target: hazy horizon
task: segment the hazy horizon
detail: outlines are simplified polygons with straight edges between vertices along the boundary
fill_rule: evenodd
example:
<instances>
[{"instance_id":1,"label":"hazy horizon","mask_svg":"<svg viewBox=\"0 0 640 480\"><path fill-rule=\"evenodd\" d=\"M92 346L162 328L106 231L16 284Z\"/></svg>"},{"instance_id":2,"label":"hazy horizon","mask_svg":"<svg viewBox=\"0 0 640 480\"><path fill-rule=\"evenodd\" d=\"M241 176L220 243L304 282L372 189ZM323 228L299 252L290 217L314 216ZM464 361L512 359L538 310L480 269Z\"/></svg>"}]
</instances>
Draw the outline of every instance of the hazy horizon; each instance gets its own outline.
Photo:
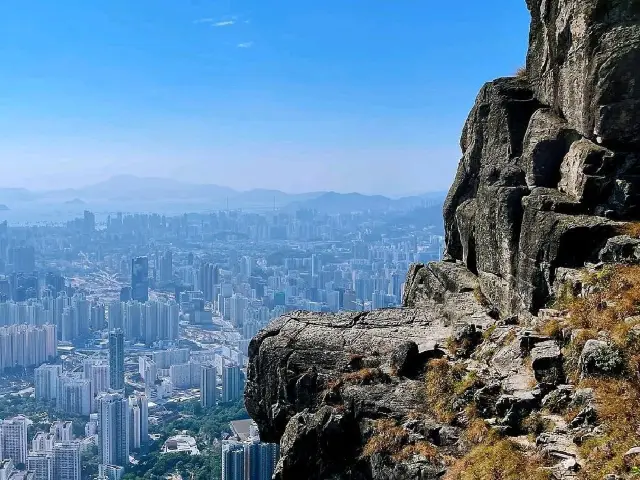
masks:
<instances>
[{"instance_id":1,"label":"hazy horizon","mask_svg":"<svg viewBox=\"0 0 640 480\"><path fill-rule=\"evenodd\" d=\"M4 32L0 60L11 67L0 78L0 157L4 166L0 186L37 190L62 189L99 182L116 174L162 177L184 181L217 184L240 190L263 188L295 193L321 190L391 195L448 189L460 157L459 133L479 88L488 79L512 74L524 63L529 15L523 2L479 2L463 0L455 7L402 0L361 6L332 0L319 3L245 0L233 2L150 0L101 2L38 0L7 0L0 5L0 31Z\"/></svg>"}]
</instances>

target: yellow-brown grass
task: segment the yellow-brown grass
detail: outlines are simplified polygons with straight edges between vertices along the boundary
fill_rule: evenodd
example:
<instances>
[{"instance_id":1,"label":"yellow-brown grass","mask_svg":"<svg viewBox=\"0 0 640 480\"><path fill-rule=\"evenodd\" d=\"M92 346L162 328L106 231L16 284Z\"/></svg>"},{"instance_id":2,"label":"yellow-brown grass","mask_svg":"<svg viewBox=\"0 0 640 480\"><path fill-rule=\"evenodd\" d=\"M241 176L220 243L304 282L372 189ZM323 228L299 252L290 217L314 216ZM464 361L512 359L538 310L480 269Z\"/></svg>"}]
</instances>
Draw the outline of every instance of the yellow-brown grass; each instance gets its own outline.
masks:
<instances>
[{"instance_id":1,"label":"yellow-brown grass","mask_svg":"<svg viewBox=\"0 0 640 480\"><path fill-rule=\"evenodd\" d=\"M564 303L567 313L567 318L546 323L541 330L548 334L561 329L573 330L571 341L564 351L566 372L574 381L578 382L578 360L585 343L603 333L623 352L626 363L626 369L622 378L602 378L582 380L578 386L593 389L597 406L598 418L603 434L590 439L581 446L581 452L585 459L581 477L587 480L600 480L607 474L613 473L624 475L628 473L628 466L624 464L623 455L630 448L638 445L639 439L637 432L640 425L640 384L638 372L640 361L640 335L636 327L640 324L638 319L627 320L640 314L640 266L606 266L600 271L584 274L583 282L590 287L591 293L583 297L565 299ZM636 237L640 237L640 223L625 224L621 232ZM581 408L573 408L565 413L565 418L570 421Z\"/></svg>"},{"instance_id":2,"label":"yellow-brown grass","mask_svg":"<svg viewBox=\"0 0 640 480\"><path fill-rule=\"evenodd\" d=\"M373 433L363 448L362 457L370 457L376 454L386 455L391 457L396 461L404 461L415 455L419 455L425 457L428 461L433 462L437 461L440 457L437 448L428 442L424 441L420 441L412 444L408 444L409 436L409 432L390 419L381 419L374 422Z\"/></svg>"},{"instance_id":3,"label":"yellow-brown grass","mask_svg":"<svg viewBox=\"0 0 640 480\"><path fill-rule=\"evenodd\" d=\"M517 78L521 78L526 79L527 77L527 71L525 66L521 66L516 70L515 75Z\"/></svg>"},{"instance_id":4,"label":"yellow-brown grass","mask_svg":"<svg viewBox=\"0 0 640 480\"><path fill-rule=\"evenodd\" d=\"M541 470L543 465L539 457L528 455L520 449L518 445L507 439L498 440L485 442L475 447L466 455L454 463L448 471L445 480L519 480L523 479L534 480L549 480L551 476L548 471Z\"/></svg>"},{"instance_id":5,"label":"yellow-brown grass","mask_svg":"<svg viewBox=\"0 0 640 480\"><path fill-rule=\"evenodd\" d=\"M425 377L425 389L427 408L429 412L442 422L451 423L457 414L452 407L457 394L460 390L460 382L464 381L466 372L464 366L457 364L453 364L444 358L429 360Z\"/></svg>"},{"instance_id":6,"label":"yellow-brown grass","mask_svg":"<svg viewBox=\"0 0 640 480\"><path fill-rule=\"evenodd\" d=\"M342 376L342 380L344 383L361 384L371 384L384 379L384 373L378 368L363 368L355 372L346 373Z\"/></svg>"},{"instance_id":7,"label":"yellow-brown grass","mask_svg":"<svg viewBox=\"0 0 640 480\"><path fill-rule=\"evenodd\" d=\"M630 222L625 224L619 228L619 233L623 235L628 235L635 238L640 238L640 222Z\"/></svg>"},{"instance_id":8,"label":"yellow-brown grass","mask_svg":"<svg viewBox=\"0 0 640 480\"><path fill-rule=\"evenodd\" d=\"M435 463L440 460L441 457L436 447L428 442L424 441L422 441L404 446L397 454L393 456L394 460L399 461L405 461L415 456L421 456L431 463Z\"/></svg>"},{"instance_id":9,"label":"yellow-brown grass","mask_svg":"<svg viewBox=\"0 0 640 480\"><path fill-rule=\"evenodd\" d=\"M589 480L600 480L607 474L613 473L622 474L628 472L623 460L623 455L629 449L638 445L638 440L637 430L640 425L640 412L638 408L640 404L640 393L637 382L618 379L597 379L582 382L581 386L593 388L595 394L599 421L604 431L603 437L596 437L584 443L581 447L581 453L586 459L583 473L583 477Z\"/></svg>"}]
</instances>

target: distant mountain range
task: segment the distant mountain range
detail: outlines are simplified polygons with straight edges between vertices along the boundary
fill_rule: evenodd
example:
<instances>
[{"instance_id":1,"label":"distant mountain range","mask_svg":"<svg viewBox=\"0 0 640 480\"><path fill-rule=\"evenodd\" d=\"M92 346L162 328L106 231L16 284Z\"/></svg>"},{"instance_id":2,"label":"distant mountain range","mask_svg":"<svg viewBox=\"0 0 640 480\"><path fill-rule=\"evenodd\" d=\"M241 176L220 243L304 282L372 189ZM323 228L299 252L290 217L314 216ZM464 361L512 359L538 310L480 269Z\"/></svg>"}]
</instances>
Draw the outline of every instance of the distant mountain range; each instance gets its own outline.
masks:
<instances>
[{"instance_id":1,"label":"distant mountain range","mask_svg":"<svg viewBox=\"0 0 640 480\"><path fill-rule=\"evenodd\" d=\"M163 211L172 206L183 211L212 210L223 208L266 209L275 207L279 209L312 209L329 213L374 210L372 211L403 210L427 204L443 202L445 192L434 192L422 195L394 198L378 195L365 195L357 193L315 192L291 194L277 190L257 189L246 191L238 191L227 187L211 184L192 184L164 178L142 177L127 175L120 175L83 188L43 191L32 191L20 188L0 188L0 202L12 208L17 205L34 207L38 205L57 206L68 209L73 208L93 208L105 210L118 209L124 211Z\"/></svg>"}]
</instances>

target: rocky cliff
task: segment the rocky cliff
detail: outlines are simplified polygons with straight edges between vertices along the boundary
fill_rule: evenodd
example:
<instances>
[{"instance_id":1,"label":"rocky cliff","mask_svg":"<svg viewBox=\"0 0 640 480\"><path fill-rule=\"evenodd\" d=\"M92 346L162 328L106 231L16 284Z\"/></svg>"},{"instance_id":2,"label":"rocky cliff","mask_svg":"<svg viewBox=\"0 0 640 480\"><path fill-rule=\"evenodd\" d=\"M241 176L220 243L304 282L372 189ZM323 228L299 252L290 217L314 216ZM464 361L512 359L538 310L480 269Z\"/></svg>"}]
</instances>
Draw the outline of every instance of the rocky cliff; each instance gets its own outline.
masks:
<instances>
[{"instance_id":1,"label":"rocky cliff","mask_svg":"<svg viewBox=\"0 0 640 480\"><path fill-rule=\"evenodd\" d=\"M433 478L488 479L600 477L634 475L640 416L613 408L604 400L616 392L629 403L640 399L637 381L640 329L640 292L640 272L620 265L640 262L640 248L635 221L640 217L640 0L526 0L532 17L526 71L514 78L501 78L482 86L461 137L462 158L444 207L446 261L412 267L406 282L402 309L328 315L293 312L275 321L251 342L245 402L265 441L281 442L282 455L275 478L283 480L312 479L429 479ZM612 425L623 417L625 426Z\"/></svg>"}]
</instances>

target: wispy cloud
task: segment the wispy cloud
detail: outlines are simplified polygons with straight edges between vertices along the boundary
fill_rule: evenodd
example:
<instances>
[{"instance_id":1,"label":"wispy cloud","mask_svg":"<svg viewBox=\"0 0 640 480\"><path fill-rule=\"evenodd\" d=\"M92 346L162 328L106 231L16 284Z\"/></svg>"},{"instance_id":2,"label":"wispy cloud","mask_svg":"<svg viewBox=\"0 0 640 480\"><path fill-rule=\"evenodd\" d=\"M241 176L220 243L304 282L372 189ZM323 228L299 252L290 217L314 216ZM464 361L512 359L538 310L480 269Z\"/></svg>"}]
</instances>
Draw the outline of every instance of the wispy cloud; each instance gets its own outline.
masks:
<instances>
[{"instance_id":1,"label":"wispy cloud","mask_svg":"<svg viewBox=\"0 0 640 480\"><path fill-rule=\"evenodd\" d=\"M250 41L251 42L246 42L240 43L236 46L239 48L250 48L253 46L254 42Z\"/></svg>"},{"instance_id":2,"label":"wispy cloud","mask_svg":"<svg viewBox=\"0 0 640 480\"><path fill-rule=\"evenodd\" d=\"M220 21L213 24L216 27L221 27L230 26L235 24L235 21L233 20L227 20L225 21Z\"/></svg>"}]
</instances>

